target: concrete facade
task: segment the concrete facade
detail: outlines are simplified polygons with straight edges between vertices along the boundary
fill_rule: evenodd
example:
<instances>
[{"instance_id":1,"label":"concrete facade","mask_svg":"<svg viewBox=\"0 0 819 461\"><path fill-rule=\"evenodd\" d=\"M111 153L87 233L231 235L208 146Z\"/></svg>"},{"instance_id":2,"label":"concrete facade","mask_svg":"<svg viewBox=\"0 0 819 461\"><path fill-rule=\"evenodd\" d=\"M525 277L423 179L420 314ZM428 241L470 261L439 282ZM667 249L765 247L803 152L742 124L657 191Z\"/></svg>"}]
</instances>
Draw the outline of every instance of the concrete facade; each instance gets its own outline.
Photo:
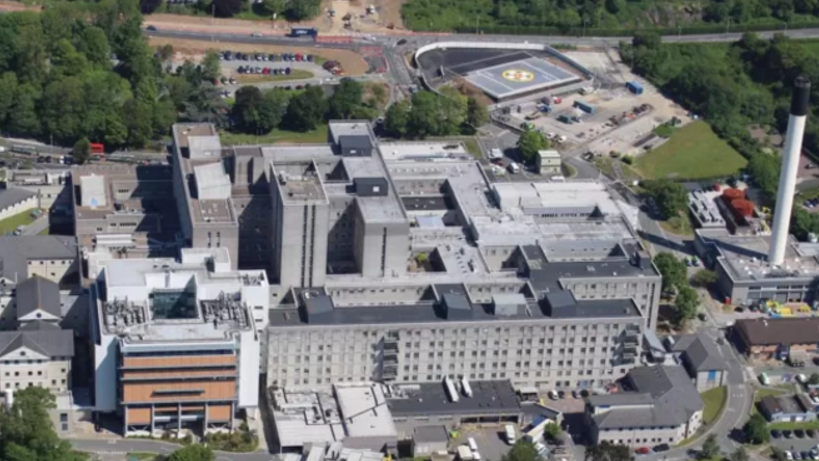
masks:
<instances>
[{"instance_id":1,"label":"concrete facade","mask_svg":"<svg viewBox=\"0 0 819 461\"><path fill-rule=\"evenodd\" d=\"M36 193L27 190L16 188L11 189L0 189L0 220L6 219L21 213L37 208L38 202Z\"/></svg>"}]
</instances>

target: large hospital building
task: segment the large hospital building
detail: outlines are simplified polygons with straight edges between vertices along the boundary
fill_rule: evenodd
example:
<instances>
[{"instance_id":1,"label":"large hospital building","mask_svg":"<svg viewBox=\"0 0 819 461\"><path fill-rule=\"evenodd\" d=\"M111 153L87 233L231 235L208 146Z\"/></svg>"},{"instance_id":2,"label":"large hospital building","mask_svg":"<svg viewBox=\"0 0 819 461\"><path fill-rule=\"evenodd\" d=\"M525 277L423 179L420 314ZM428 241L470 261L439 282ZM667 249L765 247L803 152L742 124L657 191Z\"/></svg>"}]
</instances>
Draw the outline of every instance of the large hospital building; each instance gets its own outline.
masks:
<instances>
[{"instance_id":1,"label":"large hospital building","mask_svg":"<svg viewBox=\"0 0 819 461\"><path fill-rule=\"evenodd\" d=\"M136 167L133 172L74 171L76 220L99 219L99 224L82 225L89 277L95 278L95 343L98 410L119 413L129 430L139 431L196 420L214 428L225 423L224 414L255 407L258 381L249 378L262 373L262 385L290 389L331 389L334 383L373 380L388 383L438 382L445 376L482 380L509 379L517 388L596 388L621 377L637 364L644 331L655 329L662 278L635 236L636 210L615 199L604 185L594 182L539 183L526 181L494 183L460 142L379 142L365 121L332 122L326 144L222 147L217 131L208 124L175 124L172 166ZM174 194L176 218L160 218L164 205L139 186L140 177ZM128 214L137 226L122 227Z\"/></svg>"}]
</instances>

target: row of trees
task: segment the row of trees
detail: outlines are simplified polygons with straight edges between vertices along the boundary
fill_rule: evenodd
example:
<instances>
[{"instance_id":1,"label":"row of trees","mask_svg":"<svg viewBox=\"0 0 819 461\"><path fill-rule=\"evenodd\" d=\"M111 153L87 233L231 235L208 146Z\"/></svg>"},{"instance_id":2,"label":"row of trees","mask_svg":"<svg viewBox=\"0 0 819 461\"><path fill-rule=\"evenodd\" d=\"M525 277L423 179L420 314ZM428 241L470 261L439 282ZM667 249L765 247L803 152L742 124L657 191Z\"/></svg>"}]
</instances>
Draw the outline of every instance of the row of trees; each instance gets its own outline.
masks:
<instances>
[{"instance_id":1,"label":"row of trees","mask_svg":"<svg viewBox=\"0 0 819 461\"><path fill-rule=\"evenodd\" d=\"M238 132L260 135L266 134L276 128L284 128L294 131L306 132L314 129L329 119L359 119L374 120L379 115L379 108L387 102L386 90L382 86L372 85L368 88L359 82L351 79L343 79L328 98L322 88L312 86L301 92L296 93L282 89L274 89L263 91L256 87L248 86L240 88L235 94L235 103L230 111L231 129Z\"/></svg>"},{"instance_id":2,"label":"row of trees","mask_svg":"<svg viewBox=\"0 0 819 461\"><path fill-rule=\"evenodd\" d=\"M662 276L662 292L669 294L674 294L674 299L675 317L672 319L676 326L680 327L684 326L686 322L694 319L697 314L699 303L699 298L695 289L690 285L685 264L669 252L660 252L655 257L653 261Z\"/></svg>"},{"instance_id":3,"label":"row of trees","mask_svg":"<svg viewBox=\"0 0 819 461\"><path fill-rule=\"evenodd\" d=\"M179 119L195 121L217 121L227 113L217 89L211 84L219 72L218 56L211 52L200 67L188 62L174 74L163 72L163 64L174 52L167 46L155 55L142 35L140 5L137 0L104 0L98 3L58 3L40 14L26 12L0 15L0 129L8 135L38 139L70 146L82 138L112 147L132 146L139 147L166 134L170 125Z\"/></svg>"},{"instance_id":4,"label":"row of trees","mask_svg":"<svg viewBox=\"0 0 819 461\"><path fill-rule=\"evenodd\" d=\"M244 12L252 12L260 15L274 17L283 17L289 20L300 20L309 18L320 14L321 0L263 0L259 2L247 0L218 0L200 1L192 5L170 4L163 4L162 0L141 0L141 9L144 14L148 14L156 12L162 12L213 15L220 17L232 17Z\"/></svg>"},{"instance_id":5,"label":"row of trees","mask_svg":"<svg viewBox=\"0 0 819 461\"><path fill-rule=\"evenodd\" d=\"M390 136L397 138L424 138L430 136L448 136L460 134L474 134L477 128L488 121L488 112L486 106L473 97L467 97L452 87L444 87L439 90L440 95L427 91L420 91L415 93L410 100L403 100L391 106L386 113L384 124L384 130Z\"/></svg>"},{"instance_id":6,"label":"row of trees","mask_svg":"<svg viewBox=\"0 0 819 461\"><path fill-rule=\"evenodd\" d=\"M797 15L804 21L806 16L819 16L819 2L808 0L710 0L697 4L696 10L685 8L676 10L657 0L506 0L498 2L462 0L411 0L402 8L405 24L415 30L441 30L494 28L492 26L529 27L551 26L560 28L603 27L614 29L668 26L726 23L738 24L768 22L774 24L780 21L791 22Z\"/></svg>"}]
</instances>

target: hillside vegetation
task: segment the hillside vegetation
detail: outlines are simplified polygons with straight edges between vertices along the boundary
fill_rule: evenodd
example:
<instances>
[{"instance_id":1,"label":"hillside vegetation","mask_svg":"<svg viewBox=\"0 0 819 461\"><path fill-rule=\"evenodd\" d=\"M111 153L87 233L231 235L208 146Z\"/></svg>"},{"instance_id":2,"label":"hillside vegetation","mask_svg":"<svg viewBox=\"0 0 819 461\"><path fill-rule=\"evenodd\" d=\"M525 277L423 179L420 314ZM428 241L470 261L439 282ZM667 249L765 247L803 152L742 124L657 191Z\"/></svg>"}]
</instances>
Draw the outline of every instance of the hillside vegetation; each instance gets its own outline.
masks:
<instances>
[{"instance_id":1,"label":"hillside vegetation","mask_svg":"<svg viewBox=\"0 0 819 461\"><path fill-rule=\"evenodd\" d=\"M470 31L517 33L550 33L552 27L556 32L572 30L579 35L585 28L589 35L610 35L628 28L669 27L671 33L682 32L676 28L717 24L717 30L727 30L729 23L732 30L754 30L750 28L739 29L739 25L772 28L789 23L819 22L819 3L815 0L707 0L702 2L645 0L631 1L615 0L411 0L402 9L405 25L413 30Z\"/></svg>"}]
</instances>

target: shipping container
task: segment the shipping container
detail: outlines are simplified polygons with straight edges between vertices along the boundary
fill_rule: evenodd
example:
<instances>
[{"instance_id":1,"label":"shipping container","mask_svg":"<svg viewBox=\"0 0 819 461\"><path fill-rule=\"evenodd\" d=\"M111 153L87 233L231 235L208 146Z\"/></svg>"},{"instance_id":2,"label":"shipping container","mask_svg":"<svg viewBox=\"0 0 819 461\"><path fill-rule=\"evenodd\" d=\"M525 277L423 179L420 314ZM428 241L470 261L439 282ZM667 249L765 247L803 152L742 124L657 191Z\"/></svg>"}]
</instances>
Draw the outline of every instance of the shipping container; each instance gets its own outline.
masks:
<instances>
[{"instance_id":1,"label":"shipping container","mask_svg":"<svg viewBox=\"0 0 819 461\"><path fill-rule=\"evenodd\" d=\"M570 124L574 123L573 122L569 116L564 114L557 117L557 120L563 123Z\"/></svg>"},{"instance_id":2,"label":"shipping container","mask_svg":"<svg viewBox=\"0 0 819 461\"><path fill-rule=\"evenodd\" d=\"M97 154L104 154L104 145L101 143L90 143L91 151L92 153Z\"/></svg>"},{"instance_id":3,"label":"shipping container","mask_svg":"<svg viewBox=\"0 0 819 461\"><path fill-rule=\"evenodd\" d=\"M578 100L574 102L574 107L579 109L587 113L592 115L596 113L597 110L596 107L584 102L585 101L583 101Z\"/></svg>"},{"instance_id":4,"label":"shipping container","mask_svg":"<svg viewBox=\"0 0 819 461\"><path fill-rule=\"evenodd\" d=\"M637 82L631 81L626 83L626 87L628 90L637 95L643 94L644 89L643 89L642 85Z\"/></svg>"},{"instance_id":5,"label":"shipping container","mask_svg":"<svg viewBox=\"0 0 819 461\"><path fill-rule=\"evenodd\" d=\"M291 27L290 35L293 37L299 37L303 36L318 37L318 30L315 28Z\"/></svg>"}]
</instances>

